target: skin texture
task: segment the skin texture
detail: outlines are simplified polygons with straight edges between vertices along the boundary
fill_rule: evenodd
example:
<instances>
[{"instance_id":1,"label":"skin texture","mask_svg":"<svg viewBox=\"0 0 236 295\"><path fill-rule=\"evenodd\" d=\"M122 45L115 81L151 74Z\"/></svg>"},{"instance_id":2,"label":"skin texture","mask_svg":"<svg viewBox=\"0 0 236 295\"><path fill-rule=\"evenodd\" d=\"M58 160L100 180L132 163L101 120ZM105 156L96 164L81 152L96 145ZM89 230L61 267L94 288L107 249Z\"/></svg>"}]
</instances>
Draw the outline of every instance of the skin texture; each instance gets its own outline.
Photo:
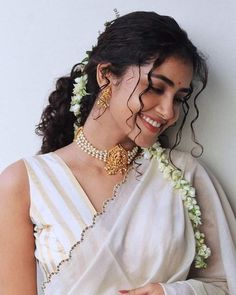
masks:
<instances>
[{"instance_id":1,"label":"skin texture","mask_svg":"<svg viewBox=\"0 0 236 295\"><path fill-rule=\"evenodd\" d=\"M19 161L8 167L0 176L0 209L1 207L0 221L0 294L9 295L21 294L30 295L37 294L36 287L36 267L34 255L34 244L33 227L29 215L29 195L27 177L24 165L22 161Z\"/></svg>"},{"instance_id":2,"label":"skin texture","mask_svg":"<svg viewBox=\"0 0 236 295\"><path fill-rule=\"evenodd\" d=\"M162 123L161 127L154 130L144 122L140 114L136 116L130 116L140 111L139 94L147 88L148 84L147 74L152 67L152 63L140 68L140 82L139 78L139 68L134 66L128 68L123 77L119 79L108 72L105 77L103 69L107 67L107 64L100 64L97 68L97 80L100 86L105 85L109 79L112 90L109 108L99 117L100 110L96 103L84 126L84 132L89 141L99 149L109 149L120 142L126 149L130 149L136 144L142 147L151 146L156 140L159 134L178 120L180 105L178 101L178 97L183 97L187 94L180 89L189 88L192 78L192 66L181 59L173 57L165 61L161 66L154 70L154 75L152 79L152 84L155 89L143 94L142 101L144 105L141 114L148 116ZM0 205L1 209L0 220L0 294L8 295L19 294L31 295L36 294L36 274L35 267L33 226L29 216L30 200L29 187L26 170L23 161L18 161L6 169L0 176ZM83 152L75 143L71 144L56 151L57 155L66 163L84 190L96 210L101 211L103 202L112 195L114 186L123 179L123 175L119 174L111 176L107 175L104 169L104 163ZM136 290L130 290L129 294L147 294L158 295L163 294L162 288L158 283L150 284ZM174 82L169 84L155 75L161 75ZM132 92L132 96L128 99Z\"/></svg>"}]
</instances>

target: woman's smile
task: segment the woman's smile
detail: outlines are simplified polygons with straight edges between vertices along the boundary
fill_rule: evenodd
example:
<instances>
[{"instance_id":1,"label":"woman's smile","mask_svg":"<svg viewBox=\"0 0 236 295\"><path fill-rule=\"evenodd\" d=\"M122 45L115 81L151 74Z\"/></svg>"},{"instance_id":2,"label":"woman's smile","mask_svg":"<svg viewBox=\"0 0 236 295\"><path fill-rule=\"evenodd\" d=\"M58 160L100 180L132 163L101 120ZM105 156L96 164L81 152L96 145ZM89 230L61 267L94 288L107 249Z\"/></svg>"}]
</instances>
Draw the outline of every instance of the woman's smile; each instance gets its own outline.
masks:
<instances>
[{"instance_id":1,"label":"woman's smile","mask_svg":"<svg viewBox=\"0 0 236 295\"><path fill-rule=\"evenodd\" d=\"M156 118L154 120L154 118L147 115L144 115L142 112L139 116L143 124L147 129L153 133L159 133L161 131L162 127L164 124L164 120L163 120Z\"/></svg>"}]
</instances>

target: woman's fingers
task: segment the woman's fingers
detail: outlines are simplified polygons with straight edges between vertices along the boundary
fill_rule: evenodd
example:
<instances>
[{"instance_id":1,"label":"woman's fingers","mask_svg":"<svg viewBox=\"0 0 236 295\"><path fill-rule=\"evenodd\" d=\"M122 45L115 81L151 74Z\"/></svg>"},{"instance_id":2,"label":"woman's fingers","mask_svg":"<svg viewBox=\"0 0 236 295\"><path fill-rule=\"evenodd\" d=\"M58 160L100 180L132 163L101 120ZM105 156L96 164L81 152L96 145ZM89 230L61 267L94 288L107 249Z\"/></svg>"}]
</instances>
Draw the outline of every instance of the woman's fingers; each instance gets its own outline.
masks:
<instances>
[{"instance_id":1,"label":"woman's fingers","mask_svg":"<svg viewBox=\"0 0 236 295\"><path fill-rule=\"evenodd\" d=\"M146 295L150 294L143 290L145 289L142 288L138 288L140 289L125 290L122 292L118 291L122 294L131 295Z\"/></svg>"},{"instance_id":2,"label":"woman's fingers","mask_svg":"<svg viewBox=\"0 0 236 295\"><path fill-rule=\"evenodd\" d=\"M164 295L164 293L163 289L160 284L156 283L158 284L148 284L142 287L130 290L119 290L120 295L121 294L130 295Z\"/></svg>"}]
</instances>

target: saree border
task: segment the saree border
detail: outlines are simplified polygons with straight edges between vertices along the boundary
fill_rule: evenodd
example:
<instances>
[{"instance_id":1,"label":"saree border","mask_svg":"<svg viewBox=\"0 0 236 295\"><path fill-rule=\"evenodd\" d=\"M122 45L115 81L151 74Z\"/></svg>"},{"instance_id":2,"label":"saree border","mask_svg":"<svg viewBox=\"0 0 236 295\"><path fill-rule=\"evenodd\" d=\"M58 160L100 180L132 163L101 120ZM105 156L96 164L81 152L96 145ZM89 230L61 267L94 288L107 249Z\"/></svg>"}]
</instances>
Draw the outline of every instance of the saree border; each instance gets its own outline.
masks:
<instances>
[{"instance_id":1,"label":"saree border","mask_svg":"<svg viewBox=\"0 0 236 295\"><path fill-rule=\"evenodd\" d=\"M86 234L88 230L93 229L96 224L98 217L102 216L103 215L107 212L107 208L108 204L115 200L117 197L119 188L120 188L122 184L126 183L127 180L131 170L134 170L134 165L137 164L138 168L143 164L135 162L140 159L144 160L142 155L141 155L137 157L133 163L128 169L122 181L121 181L114 186L113 191L112 197L111 197L107 199L103 202L102 210L100 212L96 212L93 216L92 223L84 228L81 233L81 235L80 240L79 240L74 244L72 246L69 251L68 256L68 257L60 261L60 263L56 265L56 270L52 272L47 276L47 280L42 281L41 289L44 291L47 287L47 285L51 282L52 278L60 272L61 268L65 263L70 261L72 258L73 252L84 240ZM139 171L138 174L140 173Z\"/></svg>"}]
</instances>

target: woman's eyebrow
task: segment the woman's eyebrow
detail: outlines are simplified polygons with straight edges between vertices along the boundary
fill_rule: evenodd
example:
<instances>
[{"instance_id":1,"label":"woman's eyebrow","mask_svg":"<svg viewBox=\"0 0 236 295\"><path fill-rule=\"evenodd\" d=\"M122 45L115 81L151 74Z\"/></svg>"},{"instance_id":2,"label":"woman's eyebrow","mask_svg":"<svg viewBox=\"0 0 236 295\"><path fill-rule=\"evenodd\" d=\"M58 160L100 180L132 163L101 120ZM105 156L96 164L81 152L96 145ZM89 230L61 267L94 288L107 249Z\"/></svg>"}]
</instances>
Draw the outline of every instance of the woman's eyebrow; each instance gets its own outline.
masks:
<instances>
[{"instance_id":1,"label":"woman's eyebrow","mask_svg":"<svg viewBox=\"0 0 236 295\"><path fill-rule=\"evenodd\" d=\"M173 87L175 86L174 82L165 76L164 75L152 73L151 76L152 77L157 78L163 81L170 86ZM187 93L191 92L191 88L181 88L177 91L185 92Z\"/></svg>"}]
</instances>

